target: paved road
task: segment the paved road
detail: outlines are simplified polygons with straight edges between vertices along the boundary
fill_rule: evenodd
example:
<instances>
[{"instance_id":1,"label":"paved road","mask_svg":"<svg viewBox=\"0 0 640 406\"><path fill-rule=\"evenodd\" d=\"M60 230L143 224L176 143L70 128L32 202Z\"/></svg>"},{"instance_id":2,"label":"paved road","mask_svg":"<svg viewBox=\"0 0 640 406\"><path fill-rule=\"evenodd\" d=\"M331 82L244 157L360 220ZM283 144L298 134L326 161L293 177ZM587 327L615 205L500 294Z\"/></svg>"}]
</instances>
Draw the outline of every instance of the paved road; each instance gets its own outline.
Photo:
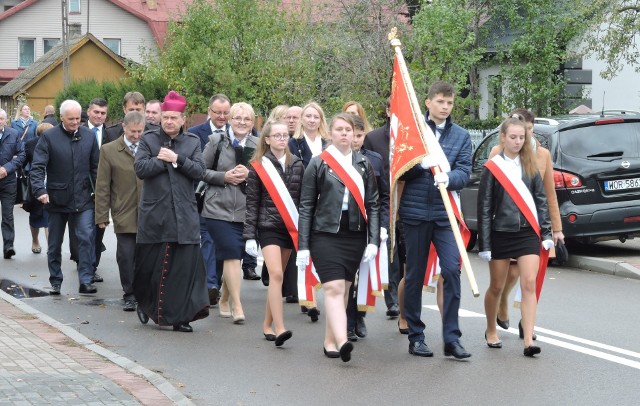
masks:
<instances>
[{"instance_id":1,"label":"paved road","mask_svg":"<svg viewBox=\"0 0 640 406\"><path fill-rule=\"evenodd\" d=\"M77 293L77 278L69 260L62 265L66 276L60 297L44 297L25 299L27 303L87 336L107 348L161 374L199 405L265 405L303 402L310 405L432 402L438 404L472 403L481 404L637 404L637 389L640 372L640 281L564 268L550 268L535 323L543 353L536 360L522 357L522 343L513 329L502 333L504 349L490 350L482 340L485 327L482 298L472 298L467 283L463 282L461 321L464 345L474 356L466 363L443 357L438 313L434 310L435 296L425 293L423 319L427 325L427 341L436 354L432 360L408 356L406 336L399 335L394 321L386 319L382 303L367 318L369 337L358 342L350 363L326 359L321 352L324 318L314 324L293 305L285 305L287 326L295 336L279 350L262 338L261 327L266 289L259 282L243 281L243 303L248 321L239 327L213 313L209 318L194 323L194 334L175 333L150 324L142 326L135 315L121 311L120 290L115 261L115 239L109 230L106 235L107 250L100 270L105 279L95 297L80 297ZM15 246L19 253L14 260L1 263L4 277L28 285L41 288L48 286L45 255L31 255L25 216L18 216L17 222L25 228ZM488 285L487 266L471 254L472 263L482 294ZM514 308L511 315L512 325L517 326L518 312Z\"/></svg>"}]
</instances>

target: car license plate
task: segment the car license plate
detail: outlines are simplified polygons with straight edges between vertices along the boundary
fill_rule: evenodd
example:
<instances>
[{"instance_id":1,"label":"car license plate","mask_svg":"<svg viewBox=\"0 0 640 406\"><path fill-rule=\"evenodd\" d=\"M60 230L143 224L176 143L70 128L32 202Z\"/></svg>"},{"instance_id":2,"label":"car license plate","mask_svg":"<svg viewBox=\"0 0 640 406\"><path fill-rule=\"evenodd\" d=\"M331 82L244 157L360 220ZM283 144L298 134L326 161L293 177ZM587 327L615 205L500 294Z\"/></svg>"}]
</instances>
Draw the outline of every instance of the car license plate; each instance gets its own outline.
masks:
<instances>
[{"instance_id":1,"label":"car license plate","mask_svg":"<svg viewBox=\"0 0 640 406\"><path fill-rule=\"evenodd\" d=\"M634 178L630 179L627 179L604 181L604 190L609 192L614 191L633 189L636 189L640 188L640 178Z\"/></svg>"}]
</instances>

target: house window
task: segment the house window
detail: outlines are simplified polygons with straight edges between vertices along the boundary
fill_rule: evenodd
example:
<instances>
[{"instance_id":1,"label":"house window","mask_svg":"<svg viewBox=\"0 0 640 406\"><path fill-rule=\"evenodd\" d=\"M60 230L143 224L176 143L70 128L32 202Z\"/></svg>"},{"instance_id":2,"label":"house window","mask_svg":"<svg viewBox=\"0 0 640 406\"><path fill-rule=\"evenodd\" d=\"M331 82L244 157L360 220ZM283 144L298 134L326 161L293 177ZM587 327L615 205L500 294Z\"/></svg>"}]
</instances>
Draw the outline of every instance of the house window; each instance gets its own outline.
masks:
<instances>
[{"instance_id":1,"label":"house window","mask_svg":"<svg viewBox=\"0 0 640 406\"><path fill-rule=\"evenodd\" d=\"M121 41L120 39L108 38L104 38L103 42L108 48L118 55L122 54L121 53Z\"/></svg>"},{"instance_id":2,"label":"house window","mask_svg":"<svg viewBox=\"0 0 640 406\"><path fill-rule=\"evenodd\" d=\"M43 40L43 52L46 53L50 50L56 45L58 44L59 40L58 38L46 38L44 39Z\"/></svg>"},{"instance_id":3,"label":"house window","mask_svg":"<svg viewBox=\"0 0 640 406\"><path fill-rule=\"evenodd\" d=\"M73 23L68 26L68 30L69 37L80 36L81 34L81 24L77 23Z\"/></svg>"},{"instance_id":4,"label":"house window","mask_svg":"<svg viewBox=\"0 0 640 406\"><path fill-rule=\"evenodd\" d=\"M19 39L19 67L27 67L34 63L35 59L35 39Z\"/></svg>"},{"instance_id":5,"label":"house window","mask_svg":"<svg viewBox=\"0 0 640 406\"><path fill-rule=\"evenodd\" d=\"M68 0L69 9L69 13L74 14L80 14L81 11L80 6L81 0Z\"/></svg>"}]
</instances>

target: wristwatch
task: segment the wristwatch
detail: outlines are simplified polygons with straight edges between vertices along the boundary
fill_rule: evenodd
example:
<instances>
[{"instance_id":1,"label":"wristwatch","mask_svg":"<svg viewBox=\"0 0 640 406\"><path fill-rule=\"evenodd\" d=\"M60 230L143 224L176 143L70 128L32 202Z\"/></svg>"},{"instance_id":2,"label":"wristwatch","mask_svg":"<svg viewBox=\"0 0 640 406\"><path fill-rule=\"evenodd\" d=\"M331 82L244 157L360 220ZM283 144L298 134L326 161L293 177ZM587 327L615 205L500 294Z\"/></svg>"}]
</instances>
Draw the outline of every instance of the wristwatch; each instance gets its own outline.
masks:
<instances>
[{"instance_id":1,"label":"wristwatch","mask_svg":"<svg viewBox=\"0 0 640 406\"><path fill-rule=\"evenodd\" d=\"M177 162L173 162L172 165L173 167L177 169L178 167L178 166Z\"/></svg>"}]
</instances>

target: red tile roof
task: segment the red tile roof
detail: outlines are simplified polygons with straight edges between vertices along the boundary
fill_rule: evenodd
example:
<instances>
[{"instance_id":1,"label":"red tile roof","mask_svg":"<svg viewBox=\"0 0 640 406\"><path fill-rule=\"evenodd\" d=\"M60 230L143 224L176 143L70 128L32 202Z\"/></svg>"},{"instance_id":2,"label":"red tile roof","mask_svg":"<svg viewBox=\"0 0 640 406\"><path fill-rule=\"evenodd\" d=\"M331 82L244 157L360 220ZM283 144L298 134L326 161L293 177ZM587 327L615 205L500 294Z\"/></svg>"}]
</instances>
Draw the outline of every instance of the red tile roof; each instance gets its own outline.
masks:
<instances>
[{"instance_id":1,"label":"red tile roof","mask_svg":"<svg viewBox=\"0 0 640 406\"><path fill-rule=\"evenodd\" d=\"M24 71L24 68L20 69L0 69L0 83L7 83L16 77L23 71Z\"/></svg>"}]
</instances>

